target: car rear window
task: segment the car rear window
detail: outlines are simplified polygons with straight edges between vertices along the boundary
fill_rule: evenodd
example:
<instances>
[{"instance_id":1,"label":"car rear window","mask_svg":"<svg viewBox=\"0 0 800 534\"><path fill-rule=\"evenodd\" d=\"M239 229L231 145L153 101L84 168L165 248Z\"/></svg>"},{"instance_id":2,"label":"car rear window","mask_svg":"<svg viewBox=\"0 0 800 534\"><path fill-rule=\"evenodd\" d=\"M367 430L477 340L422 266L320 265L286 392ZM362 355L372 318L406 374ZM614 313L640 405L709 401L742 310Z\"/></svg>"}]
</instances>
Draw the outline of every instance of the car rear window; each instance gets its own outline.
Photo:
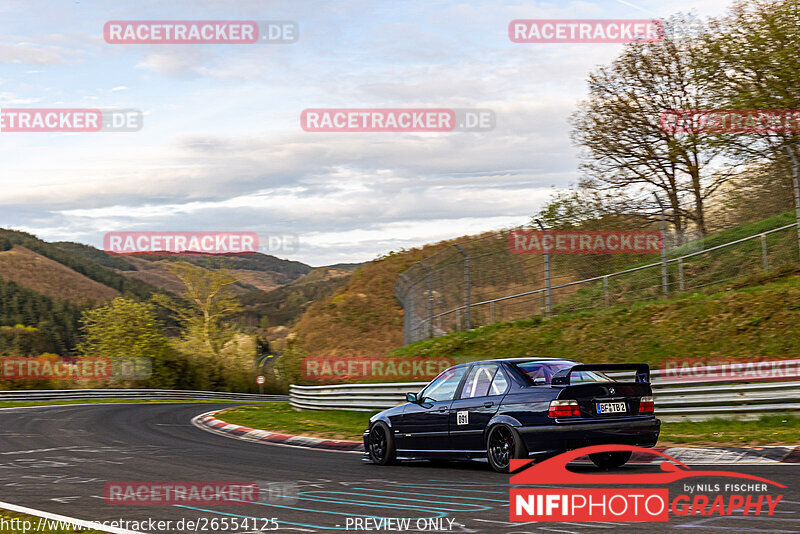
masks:
<instances>
[{"instance_id":1,"label":"car rear window","mask_svg":"<svg viewBox=\"0 0 800 534\"><path fill-rule=\"evenodd\" d=\"M547 385L551 384L552 377L560 370L578 365L574 362L564 361L532 361L528 362L519 362L514 364L527 375L535 385ZM586 382L603 382L614 381L613 379L602 373L594 371L578 371L571 374L571 384Z\"/></svg>"}]
</instances>

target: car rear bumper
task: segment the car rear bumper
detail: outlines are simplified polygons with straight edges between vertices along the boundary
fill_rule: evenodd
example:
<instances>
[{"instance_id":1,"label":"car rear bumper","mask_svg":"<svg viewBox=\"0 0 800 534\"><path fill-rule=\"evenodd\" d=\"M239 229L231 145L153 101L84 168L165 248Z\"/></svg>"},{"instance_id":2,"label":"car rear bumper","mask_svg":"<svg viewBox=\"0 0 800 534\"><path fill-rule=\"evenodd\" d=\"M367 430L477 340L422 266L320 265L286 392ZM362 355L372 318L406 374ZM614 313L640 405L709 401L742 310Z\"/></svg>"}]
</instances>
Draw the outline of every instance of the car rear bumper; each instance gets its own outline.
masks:
<instances>
[{"instance_id":1,"label":"car rear bumper","mask_svg":"<svg viewBox=\"0 0 800 534\"><path fill-rule=\"evenodd\" d=\"M523 427L517 428L529 452L563 450L568 450L591 445L610 444L620 444L652 447L656 444L660 431L661 421L655 418L650 417L634 420L562 422L550 425Z\"/></svg>"}]
</instances>

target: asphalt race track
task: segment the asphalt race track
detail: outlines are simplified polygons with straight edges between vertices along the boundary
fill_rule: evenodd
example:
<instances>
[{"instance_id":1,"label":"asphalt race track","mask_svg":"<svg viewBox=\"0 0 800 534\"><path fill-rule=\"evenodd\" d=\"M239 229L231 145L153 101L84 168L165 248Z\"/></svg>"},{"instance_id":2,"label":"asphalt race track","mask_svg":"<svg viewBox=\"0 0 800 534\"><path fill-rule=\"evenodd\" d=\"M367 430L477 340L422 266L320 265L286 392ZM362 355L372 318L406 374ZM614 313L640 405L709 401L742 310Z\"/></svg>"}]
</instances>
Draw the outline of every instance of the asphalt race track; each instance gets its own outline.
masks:
<instances>
[{"instance_id":1,"label":"asphalt race track","mask_svg":"<svg viewBox=\"0 0 800 534\"><path fill-rule=\"evenodd\" d=\"M694 517L672 517L669 523L508 523L508 475L494 473L481 464L432 465L427 463L382 467L362 463L360 454L245 442L212 434L195 427L189 422L195 415L228 406L224 404L120 404L59 406L0 410L0 501L85 520L166 520L228 518L252 518L247 529L212 529L208 523L190 530L172 528L169 532L244 532L275 531L275 517L279 532L366 532L345 527L357 518L412 518L410 531L415 531L418 518L426 531L447 532L538 533L667 532L800 532L800 464L722 466L717 468L755 474L787 485L774 516ZM298 490L297 499L263 498L256 504L200 507L175 505L133 506L107 504L102 496L105 484L112 481L256 481L260 484L296 482ZM632 473L655 469L652 465L626 466L618 471ZM140 532L165 532L142 527ZM672 485L670 495L679 490L679 485Z\"/></svg>"}]
</instances>

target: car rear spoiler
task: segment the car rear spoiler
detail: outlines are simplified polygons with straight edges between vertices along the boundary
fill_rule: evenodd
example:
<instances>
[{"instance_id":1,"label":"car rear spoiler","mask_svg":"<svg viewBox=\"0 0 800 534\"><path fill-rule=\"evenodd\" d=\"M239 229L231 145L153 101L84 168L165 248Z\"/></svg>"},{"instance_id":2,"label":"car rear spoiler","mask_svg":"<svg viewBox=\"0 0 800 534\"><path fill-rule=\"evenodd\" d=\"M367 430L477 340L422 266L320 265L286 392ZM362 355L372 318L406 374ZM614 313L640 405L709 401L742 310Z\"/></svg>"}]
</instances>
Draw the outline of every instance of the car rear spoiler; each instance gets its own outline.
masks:
<instances>
[{"instance_id":1,"label":"car rear spoiler","mask_svg":"<svg viewBox=\"0 0 800 534\"><path fill-rule=\"evenodd\" d=\"M570 385L571 376L574 371L626 371L634 370L636 373L635 382L640 383L650 383L650 369L648 364L633 364L580 364L566 369L562 369L552 376L551 383L552 386L566 386Z\"/></svg>"}]
</instances>

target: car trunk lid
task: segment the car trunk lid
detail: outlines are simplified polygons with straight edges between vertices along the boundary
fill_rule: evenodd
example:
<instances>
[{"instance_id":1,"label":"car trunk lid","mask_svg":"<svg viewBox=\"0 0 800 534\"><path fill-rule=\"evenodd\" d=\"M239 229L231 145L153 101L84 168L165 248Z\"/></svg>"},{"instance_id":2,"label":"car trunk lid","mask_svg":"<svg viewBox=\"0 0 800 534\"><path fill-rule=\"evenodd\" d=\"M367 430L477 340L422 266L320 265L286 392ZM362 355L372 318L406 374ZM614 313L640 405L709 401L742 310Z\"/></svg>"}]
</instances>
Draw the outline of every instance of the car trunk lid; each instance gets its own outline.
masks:
<instances>
[{"instance_id":1,"label":"car trunk lid","mask_svg":"<svg viewBox=\"0 0 800 534\"><path fill-rule=\"evenodd\" d=\"M596 418L627 417L640 415L640 407L643 398L652 398L652 391L649 381L649 367L645 364L596 364L592 365L578 365L560 371L552 378L552 387L562 388L557 397L560 400L572 400L577 401L581 418ZM635 381L584 381L577 383L572 383L579 371L626 371L632 370L636 372Z\"/></svg>"}]
</instances>

